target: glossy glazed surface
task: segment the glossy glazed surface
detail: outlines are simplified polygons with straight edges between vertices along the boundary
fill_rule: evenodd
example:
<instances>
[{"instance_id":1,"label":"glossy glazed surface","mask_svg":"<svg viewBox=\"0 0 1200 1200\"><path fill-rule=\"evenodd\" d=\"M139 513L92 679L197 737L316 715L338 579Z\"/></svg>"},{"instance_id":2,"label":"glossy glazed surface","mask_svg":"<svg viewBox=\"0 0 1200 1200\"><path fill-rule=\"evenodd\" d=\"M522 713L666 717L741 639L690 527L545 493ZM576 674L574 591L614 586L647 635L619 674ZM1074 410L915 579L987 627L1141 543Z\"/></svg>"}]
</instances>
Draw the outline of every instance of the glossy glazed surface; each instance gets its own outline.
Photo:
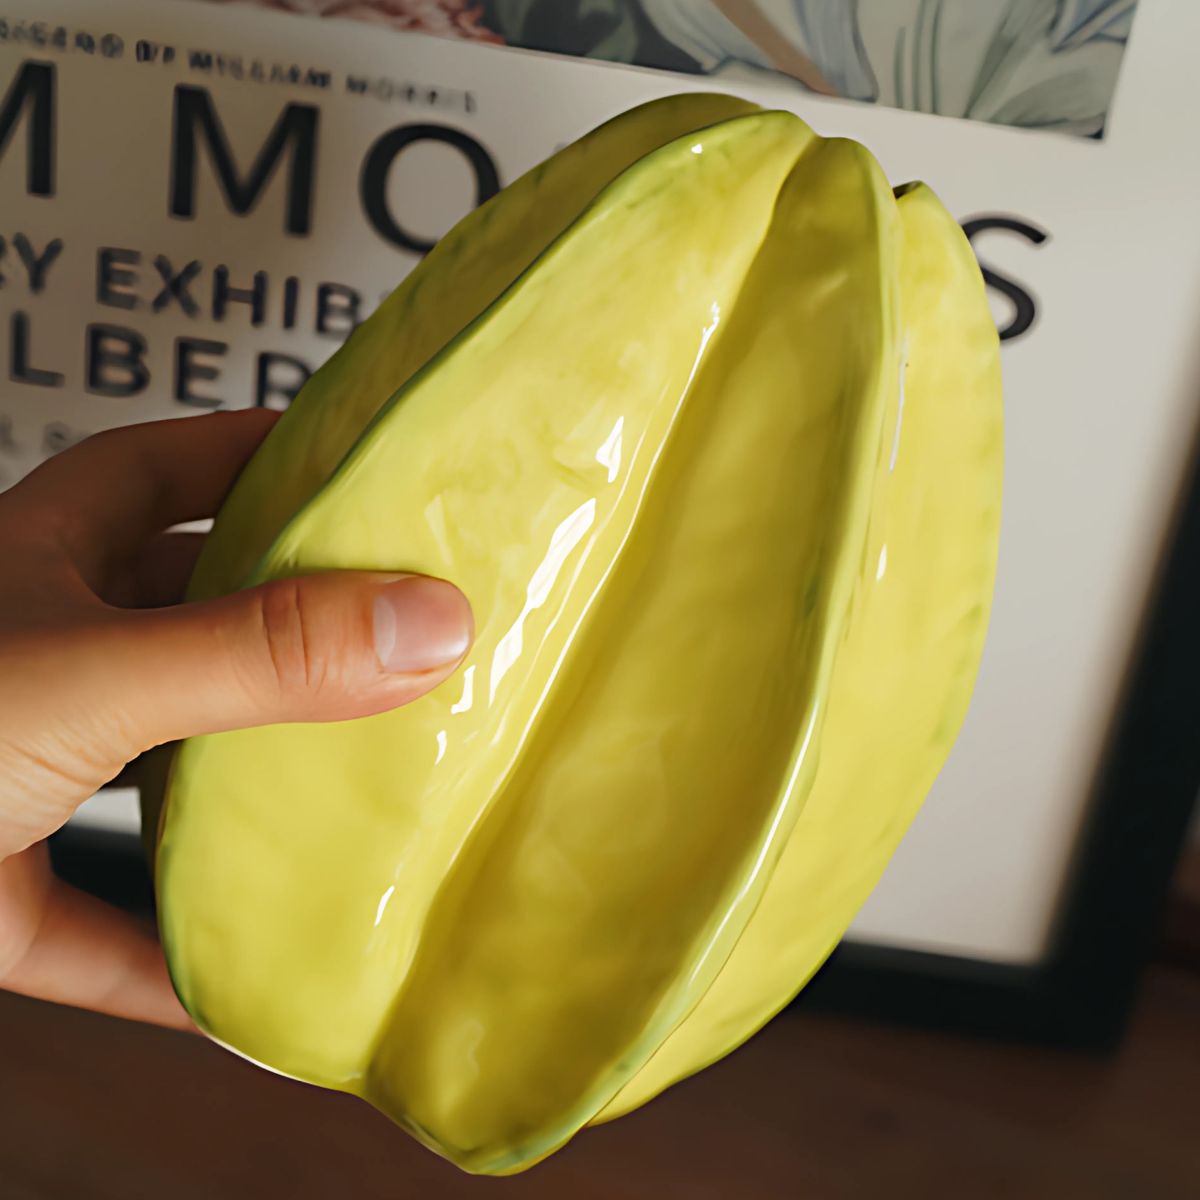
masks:
<instances>
[{"instance_id":1,"label":"glossy glazed surface","mask_svg":"<svg viewBox=\"0 0 1200 1200\"><path fill-rule=\"evenodd\" d=\"M900 312L903 331L902 385L891 393L876 454L871 513L843 645L837 651L816 779L759 906L725 968L693 1012L601 1116L604 1120L632 1109L675 1081L736 1046L791 999L833 949L882 873L942 766L966 714L985 638L998 548L1003 437L998 345L976 261L964 236L931 192L922 185L900 190Z\"/></svg>"},{"instance_id":2,"label":"glossy glazed surface","mask_svg":"<svg viewBox=\"0 0 1200 1200\"><path fill-rule=\"evenodd\" d=\"M394 393L505 291L622 171L674 139L717 122L753 113L756 106L729 95L667 97L641 106L635 117L609 121L516 181L456 225L303 388L228 499L191 582L190 599L220 595L242 585L288 521L323 486L368 425Z\"/></svg>"},{"instance_id":3,"label":"glossy glazed surface","mask_svg":"<svg viewBox=\"0 0 1200 1200\"><path fill-rule=\"evenodd\" d=\"M528 1167L590 1121L628 1108L740 1042L805 981L861 904L954 740L975 672L994 571L1000 480L998 365L982 286L961 234L924 189L895 198L871 156L851 142L818 139L796 118L716 97L684 97L626 114L509 189L458 229L310 385L249 468L222 514L193 590L199 596L275 576L338 567L417 571L454 579L473 601L478 640L459 675L409 708L354 723L228 733L187 742L174 761L157 863L163 934L177 990L202 1028L241 1053L284 1073L362 1094L435 1148L471 1170L501 1173Z\"/></svg>"}]
</instances>

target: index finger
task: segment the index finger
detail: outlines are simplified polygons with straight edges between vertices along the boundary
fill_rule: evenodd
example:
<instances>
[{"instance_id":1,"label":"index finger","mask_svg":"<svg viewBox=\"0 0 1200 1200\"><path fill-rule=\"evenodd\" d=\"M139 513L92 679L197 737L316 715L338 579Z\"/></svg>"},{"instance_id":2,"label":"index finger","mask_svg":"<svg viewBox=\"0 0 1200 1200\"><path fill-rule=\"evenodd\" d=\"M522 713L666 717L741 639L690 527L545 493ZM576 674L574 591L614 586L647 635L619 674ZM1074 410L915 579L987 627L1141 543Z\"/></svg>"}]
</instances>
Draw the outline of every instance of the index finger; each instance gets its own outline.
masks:
<instances>
[{"instance_id":1,"label":"index finger","mask_svg":"<svg viewBox=\"0 0 1200 1200\"><path fill-rule=\"evenodd\" d=\"M86 578L102 577L106 565L135 551L153 535L175 525L214 515L238 476L279 415L263 408L154 421L98 433L42 464L3 497L5 505L18 505L24 517L47 523L57 540Z\"/></svg>"},{"instance_id":2,"label":"index finger","mask_svg":"<svg viewBox=\"0 0 1200 1200\"><path fill-rule=\"evenodd\" d=\"M53 877L42 847L35 847L0 862L0 894L6 898L0 917L8 935L3 944L20 947L15 961L0 960L0 987L47 1001L86 1008L129 1019L183 1029L195 1028L173 992L161 947L151 927L131 916Z\"/></svg>"}]
</instances>

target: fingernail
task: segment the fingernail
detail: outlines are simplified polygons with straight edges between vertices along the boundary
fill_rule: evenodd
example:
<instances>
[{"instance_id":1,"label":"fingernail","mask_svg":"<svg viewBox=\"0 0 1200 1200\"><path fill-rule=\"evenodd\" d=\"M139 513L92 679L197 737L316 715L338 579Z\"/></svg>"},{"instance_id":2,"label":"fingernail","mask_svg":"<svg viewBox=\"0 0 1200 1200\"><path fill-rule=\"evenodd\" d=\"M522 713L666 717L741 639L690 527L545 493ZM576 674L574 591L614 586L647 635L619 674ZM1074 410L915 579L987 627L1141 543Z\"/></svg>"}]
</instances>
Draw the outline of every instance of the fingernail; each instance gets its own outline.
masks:
<instances>
[{"instance_id":1,"label":"fingernail","mask_svg":"<svg viewBox=\"0 0 1200 1200\"><path fill-rule=\"evenodd\" d=\"M469 603L458 589L444 581L418 576L408 576L384 585L375 598L373 615L376 652L382 666L388 672L402 674L426 672L457 662L468 651L473 635L473 621Z\"/></svg>"}]
</instances>

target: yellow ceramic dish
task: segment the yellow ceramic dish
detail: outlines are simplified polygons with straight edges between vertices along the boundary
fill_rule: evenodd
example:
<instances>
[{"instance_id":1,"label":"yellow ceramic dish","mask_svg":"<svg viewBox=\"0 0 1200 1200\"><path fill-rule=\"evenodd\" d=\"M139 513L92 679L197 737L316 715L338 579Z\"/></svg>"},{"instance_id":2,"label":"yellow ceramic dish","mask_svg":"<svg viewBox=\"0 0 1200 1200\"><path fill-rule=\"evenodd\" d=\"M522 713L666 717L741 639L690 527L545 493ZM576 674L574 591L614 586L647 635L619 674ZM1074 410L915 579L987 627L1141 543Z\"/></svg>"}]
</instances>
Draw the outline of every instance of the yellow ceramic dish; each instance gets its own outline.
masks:
<instances>
[{"instance_id":1,"label":"yellow ceramic dish","mask_svg":"<svg viewBox=\"0 0 1200 1200\"><path fill-rule=\"evenodd\" d=\"M610 123L521 179L461 224L309 384L248 468L221 513L192 587L202 597L276 577L334 568L416 571L455 580L473 601L478 640L457 676L411 707L353 723L269 728L193 739L175 755L158 832L157 881L164 943L179 996L203 1030L249 1058L289 1075L361 1095L469 1171L509 1174L545 1157L587 1123L622 1113L739 1044L798 990L835 943L874 884L948 752L966 710L986 627L997 547L1002 451L998 348L979 273L963 235L926 188L892 190L865 149L728 97L694 95L650 104Z\"/></svg>"}]
</instances>

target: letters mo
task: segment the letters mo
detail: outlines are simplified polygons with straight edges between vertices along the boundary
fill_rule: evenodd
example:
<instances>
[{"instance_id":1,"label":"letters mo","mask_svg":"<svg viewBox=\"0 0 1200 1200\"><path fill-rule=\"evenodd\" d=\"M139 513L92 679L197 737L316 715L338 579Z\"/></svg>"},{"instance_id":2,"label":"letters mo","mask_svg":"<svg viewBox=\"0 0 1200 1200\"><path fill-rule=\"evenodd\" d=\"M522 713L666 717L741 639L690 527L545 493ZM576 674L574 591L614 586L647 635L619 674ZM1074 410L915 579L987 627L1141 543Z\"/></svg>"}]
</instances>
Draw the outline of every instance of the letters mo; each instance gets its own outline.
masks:
<instances>
[{"instance_id":1,"label":"letters mo","mask_svg":"<svg viewBox=\"0 0 1200 1200\"><path fill-rule=\"evenodd\" d=\"M240 169L208 89L180 84L173 89L172 132L166 205L169 216L180 220L194 219L197 207L197 179L203 150L228 210L242 217L255 209L285 161L282 219L285 233L301 238L311 233L321 114L315 105L290 102L283 107L248 169ZM494 157L476 138L456 127L434 123L410 123L386 130L367 148L358 177L358 200L368 225L389 244L414 254L425 254L434 244L411 231L389 203L387 180L393 164L406 149L418 143L439 143L462 156L474 177L476 206L500 191L500 175ZM56 189L57 70L55 63L29 60L21 64L0 102L0 160L17 140L18 126L25 125L25 189L31 195L51 197ZM1028 333L1037 319L1038 306L1031 289L981 261L987 287L1011 305L1012 313L999 332L1004 341ZM1050 235L1031 222L1008 215L980 215L962 223L974 246L981 234L998 230L1040 247Z\"/></svg>"}]
</instances>

